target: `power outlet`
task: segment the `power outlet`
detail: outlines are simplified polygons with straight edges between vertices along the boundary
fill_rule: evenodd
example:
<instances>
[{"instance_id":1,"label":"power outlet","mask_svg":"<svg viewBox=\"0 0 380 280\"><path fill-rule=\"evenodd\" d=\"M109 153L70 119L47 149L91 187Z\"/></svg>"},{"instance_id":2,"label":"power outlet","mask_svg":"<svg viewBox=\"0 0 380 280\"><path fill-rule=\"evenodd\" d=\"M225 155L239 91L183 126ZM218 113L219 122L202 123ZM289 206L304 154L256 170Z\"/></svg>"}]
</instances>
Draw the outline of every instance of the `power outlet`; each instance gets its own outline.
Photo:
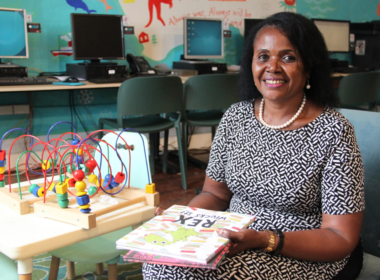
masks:
<instances>
[{"instance_id":1,"label":"power outlet","mask_svg":"<svg viewBox=\"0 0 380 280\"><path fill-rule=\"evenodd\" d=\"M12 115L13 113L13 106L11 105L7 105L9 106L0 106L0 115Z\"/></svg>"},{"instance_id":2,"label":"power outlet","mask_svg":"<svg viewBox=\"0 0 380 280\"><path fill-rule=\"evenodd\" d=\"M14 109L13 113L16 114L29 114L29 105L13 105Z\"/></svg>"}]
</instances>

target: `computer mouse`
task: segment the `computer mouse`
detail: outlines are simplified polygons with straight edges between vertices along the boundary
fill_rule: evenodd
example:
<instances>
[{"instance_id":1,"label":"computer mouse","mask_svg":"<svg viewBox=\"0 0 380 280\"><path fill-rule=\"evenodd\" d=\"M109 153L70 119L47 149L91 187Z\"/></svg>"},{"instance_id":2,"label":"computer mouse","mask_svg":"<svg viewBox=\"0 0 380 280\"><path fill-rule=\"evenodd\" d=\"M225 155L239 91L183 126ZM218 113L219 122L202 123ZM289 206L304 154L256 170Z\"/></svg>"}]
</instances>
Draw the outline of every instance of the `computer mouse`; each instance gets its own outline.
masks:
<instances>
[{"instance_id":1,"label":"computer mouse","mask_svg":"<svg viewBox=\"0 0 380 280\"><path fill-rule=\"evenodd\" d=\"M75 76L71 76L67 78L63 81L65 82L70 83L75 83L79 82L78 78L74 77Z\"/></svg>"}]
</instances>

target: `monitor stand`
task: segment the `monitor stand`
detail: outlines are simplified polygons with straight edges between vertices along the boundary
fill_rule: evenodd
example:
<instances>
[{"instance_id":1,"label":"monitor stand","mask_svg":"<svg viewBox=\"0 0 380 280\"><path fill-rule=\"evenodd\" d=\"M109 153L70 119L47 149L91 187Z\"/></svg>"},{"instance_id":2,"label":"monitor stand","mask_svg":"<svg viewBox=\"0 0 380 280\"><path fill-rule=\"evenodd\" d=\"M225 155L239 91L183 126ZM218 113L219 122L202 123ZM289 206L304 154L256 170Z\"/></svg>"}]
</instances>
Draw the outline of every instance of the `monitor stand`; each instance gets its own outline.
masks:
<instances>
[{"instance_id":1,"label":"monitor stand","mask_svg":"<svg viewBox=\"0 0 380 280\"><path fill-rule=\"evenodd\" d=\"M112 62L101 62L101 61L97 59L93 59L95 60L85 61L81 63L78 63L78 65L95 66L115 66L119 64Z\"/></svg>"},{"instance_id":2,"label":"monitor stand","mask_svg":"<svg viewBox=\"0 0 380 280\"><path fill-rule=\"evenodd\" d=\"M9 68L18 67L22 67L19 65L13 64L9 62L1 62L1 57L0 60L0 67L3 68Z\"/></svg>"}]
</instances>

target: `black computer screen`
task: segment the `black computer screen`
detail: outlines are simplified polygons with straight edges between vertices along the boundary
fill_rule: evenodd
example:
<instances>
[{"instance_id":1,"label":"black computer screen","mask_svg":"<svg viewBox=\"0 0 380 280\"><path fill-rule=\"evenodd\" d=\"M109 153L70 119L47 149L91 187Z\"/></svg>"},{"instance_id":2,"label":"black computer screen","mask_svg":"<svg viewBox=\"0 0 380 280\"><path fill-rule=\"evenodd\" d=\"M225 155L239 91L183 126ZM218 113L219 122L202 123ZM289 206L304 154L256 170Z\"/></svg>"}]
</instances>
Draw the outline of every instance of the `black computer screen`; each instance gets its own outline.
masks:
<instances>
[{"instance_id":1,"label":"black computer screen","mask_svg":"<svg viewBox=\"0 0 380 280\"><path fill-rule=\"evenodd\" d=\"M256 25L262 21L264 20L262 19L246 18L244 20L244 38L246 39L248 36L250 30Z\"/></svg>"},{"instance_id":2,"label":"black computer screen","mask_svg":"<svg viewBox=\"0 0 380 280\"><path fill-rule=\"evenodd\" d=\"M124 59L125 57L124 39L122 15L83 14L71 14L72 39L74 59L77 60L89 60L96 61L104 59Z\"/></svg>"}]
</instances>

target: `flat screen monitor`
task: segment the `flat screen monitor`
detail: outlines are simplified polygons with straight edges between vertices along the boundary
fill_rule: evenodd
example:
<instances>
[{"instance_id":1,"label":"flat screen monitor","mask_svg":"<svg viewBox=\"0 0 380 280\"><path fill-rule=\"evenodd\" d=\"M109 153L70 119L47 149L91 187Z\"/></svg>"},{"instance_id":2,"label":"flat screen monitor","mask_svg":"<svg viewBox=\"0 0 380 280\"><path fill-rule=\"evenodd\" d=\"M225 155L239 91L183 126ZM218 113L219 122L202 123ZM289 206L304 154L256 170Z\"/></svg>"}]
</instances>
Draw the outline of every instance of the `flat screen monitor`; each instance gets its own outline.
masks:
<instances>
[{"instance_id":1,"label":"flat screen monitor","mask_svg":"<svg viewBox=\"0 0 380 280\"><path fill-rule=\"evenodd\" d=\"M72 36L73 54L75 60L89 60L93 63L100 63L101 60L125 59L124 37L123 28L123 20L122 15L85 14L75 14L71 14L71 24Z\"/></svg>"},{"instance_id":2,"label":"flat screen monitor","mask_svg":"<svg viewBox=\"0 0 380 280\"><path fill-rule=\"evenodd\" d=\"M26 11L22 9L0 8L0 58L29 58L28 47L27 29L26 20Z\"/></svg>"},{"instance_id":3,"label":"flat screen monitor","mask_svg":"<svg viewBox=\"0 0 380 280\"><path fill-rule=\"evenodd\" d=\"M224 58L224 51L223 28L223 19L195 18L184 18L184 59L219 59Z\"/></svg>"},{"instance_id":4,"label":"flat screen monitor","mask_svg":"<svg viewBox=\"0 0 380 280\"><path fill-rule=\"evenodd\" d=\"M264 20L262 19L246 18L244 20L244 36L245 40L247 38L250 31L253 27L262 21Z\"/></svg>"},{"instance_id":5,"label":"flat screen monitor","mask_svg":"<svg viewBox=\"0 0 380 280\"><path fill-rule=\"evenodd\" d=\"M333 52L344 53L349 52L350 48L349 44L350 30L350 21L336 20L312 19L312 20L322 34L324 38L327 48L329 52Z\"/></svg>"}]
</instances>

